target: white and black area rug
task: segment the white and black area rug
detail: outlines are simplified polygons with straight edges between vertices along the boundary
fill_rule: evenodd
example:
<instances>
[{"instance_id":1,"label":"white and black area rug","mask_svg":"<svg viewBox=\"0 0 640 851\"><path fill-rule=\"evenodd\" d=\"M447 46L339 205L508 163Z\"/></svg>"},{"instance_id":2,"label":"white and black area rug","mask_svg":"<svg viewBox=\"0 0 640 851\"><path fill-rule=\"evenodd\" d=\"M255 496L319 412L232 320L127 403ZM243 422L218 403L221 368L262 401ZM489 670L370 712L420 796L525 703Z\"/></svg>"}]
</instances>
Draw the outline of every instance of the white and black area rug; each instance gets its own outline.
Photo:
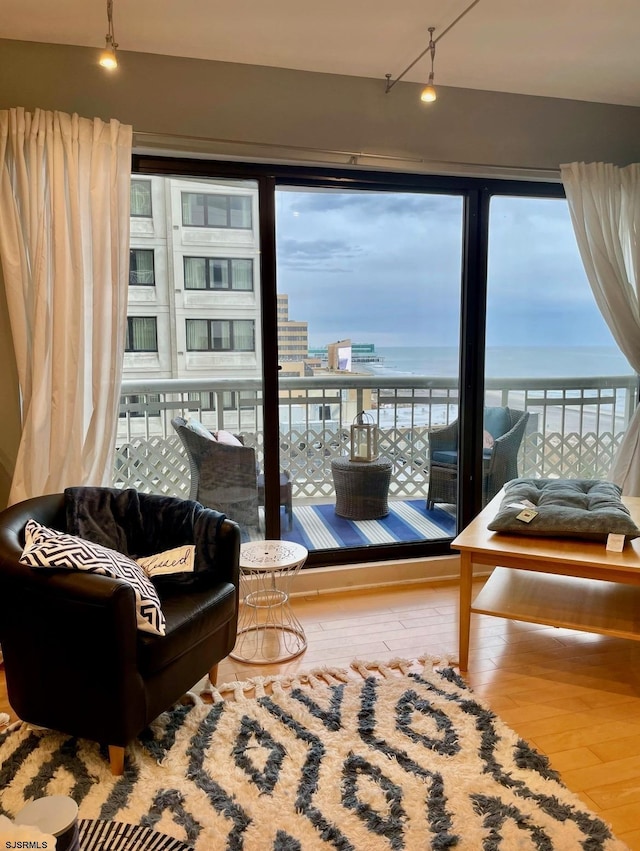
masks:
<instances>
[{"instance_id":1,"label":"white and black area rug","mask_svg":"<svg viewBox=\"0 0 640 851\"><path fill-rule=\"evenodd\" d=\"M355 673L324 670L292 682L260 679L232 685L229 700L214 693L214 702L182 705L163 715L128 752L124 776L112 777L103 751L95 744L24 725L0 737L0 811L11 818L28 800L48 794L68 794L79 803L80 817L136 824L178 839L201 851L416 851L458 849L469 851L621 851L626 847L612 835L609 828L561 784L543 756L534 751L476 698L451 667L433 671L428 659L423 667L399 659L387 666L354 662Z\"/></svg>"}]
</instances>

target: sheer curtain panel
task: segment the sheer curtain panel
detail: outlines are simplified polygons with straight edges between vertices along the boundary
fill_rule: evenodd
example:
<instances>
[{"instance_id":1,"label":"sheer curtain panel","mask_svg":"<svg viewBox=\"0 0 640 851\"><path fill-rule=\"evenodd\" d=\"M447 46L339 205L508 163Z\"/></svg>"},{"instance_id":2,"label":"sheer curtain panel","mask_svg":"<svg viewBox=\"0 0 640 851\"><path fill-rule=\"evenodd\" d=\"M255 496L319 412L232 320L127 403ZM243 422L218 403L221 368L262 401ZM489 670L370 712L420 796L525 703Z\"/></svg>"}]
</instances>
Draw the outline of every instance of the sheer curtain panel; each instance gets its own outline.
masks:
<instances>
[{"instance_id":1,"label":"sheer curtain panel","mask_svg":"<svg viewBox=\"0 0 640 851\"><path fill-rule=\"evenodd\" d=\"M582 261L597 303L618 345L635 371L640 372L640 163L621 168L607 163L573 163L561 166L561 174ZM640 407L637 407L611 469L611 479L621 485L626 495L640 496Z\"/></svg>"},{"instance_id":2,"label":"sheer curtain panel","mask_svg":"<svg viewBox=\"0 0 640 851\"><path fill-rule=\"evenodd\" d=\"M132 128L113 120L107 122L56 112L17 108L0 111L0 251L22 400L22 434L9 502L58 491L69 485L110 484L111 478L126 328L129 252L129 217Z\"/></svg>"}]
</instances>

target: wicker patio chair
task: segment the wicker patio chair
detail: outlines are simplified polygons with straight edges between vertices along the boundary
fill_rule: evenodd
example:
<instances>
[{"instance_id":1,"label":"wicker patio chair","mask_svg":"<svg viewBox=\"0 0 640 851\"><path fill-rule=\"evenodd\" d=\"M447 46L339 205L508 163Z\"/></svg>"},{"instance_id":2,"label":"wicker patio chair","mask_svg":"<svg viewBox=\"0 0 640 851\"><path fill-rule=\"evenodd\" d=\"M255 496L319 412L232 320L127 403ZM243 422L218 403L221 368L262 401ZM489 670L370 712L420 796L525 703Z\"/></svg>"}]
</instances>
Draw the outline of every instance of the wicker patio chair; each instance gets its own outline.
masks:
<instances>
[{"instance_id":1,"label":"wicker patio chair","mask_svg":"<svg viewBox=\"0 0 640 851\"><path fill-rule=\"evenodd\" d=\"M483 450L483 506L495 495L506 482L518 476L517 459L518 453L529 417L529 412L524 412L504 407L485 407L484 412L484 429L493 437L493 445ZM458 436L458 420L449 425L430 432L429 486L426 507L430 510L436 503L457 504Z\"/></svg>"},{"instance_id":2,"label":"wicker patio chair","mask_svg":"<svg viewBox=\"0 0 640 851\"><path fill-rule=\"evenodd\" d=\"M172 420L172 424L183 443L190 465L191 484L190 497L203 505L222 512L248 530L259 531L258 507L264 504L264 475L257 473L256 455L253 447L237 446L215 441L188 428L185 418L177 417ZM290 530L292 527L293 514L292 505L292 484L288 473L282 472L280 476L280 505L285 507Z\"/></svg>"}]
</instances>

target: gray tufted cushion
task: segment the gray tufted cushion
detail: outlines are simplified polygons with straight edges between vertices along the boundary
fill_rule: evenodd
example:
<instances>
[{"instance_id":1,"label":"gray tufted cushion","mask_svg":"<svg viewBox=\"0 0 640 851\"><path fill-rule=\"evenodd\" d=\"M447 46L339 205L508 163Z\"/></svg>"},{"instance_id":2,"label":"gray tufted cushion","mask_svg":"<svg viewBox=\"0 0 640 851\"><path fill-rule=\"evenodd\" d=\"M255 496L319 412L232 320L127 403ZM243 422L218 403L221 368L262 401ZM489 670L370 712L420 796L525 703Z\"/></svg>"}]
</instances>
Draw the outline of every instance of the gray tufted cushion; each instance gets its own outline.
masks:
<instances>
[{"instance_id":1,"label":"gray tufted cushion","mask_svg":"<svg viewBox=\"0 0 640 851\"><path fill-rule=\"evenodd\" d=\"M505 494L496 517L487 527L492 531L538 536L561 537L572 537L605 542L609 533L621 534L630 539L640 536L640 531L633 521L628 510L621 500L621 488L612 482L580 479L571 480L535 479L518 478L505 484ZM513 505L525 499L533 503L538 514L528 523L515 518L523 508Z\"/></svg>"}]
</instances>

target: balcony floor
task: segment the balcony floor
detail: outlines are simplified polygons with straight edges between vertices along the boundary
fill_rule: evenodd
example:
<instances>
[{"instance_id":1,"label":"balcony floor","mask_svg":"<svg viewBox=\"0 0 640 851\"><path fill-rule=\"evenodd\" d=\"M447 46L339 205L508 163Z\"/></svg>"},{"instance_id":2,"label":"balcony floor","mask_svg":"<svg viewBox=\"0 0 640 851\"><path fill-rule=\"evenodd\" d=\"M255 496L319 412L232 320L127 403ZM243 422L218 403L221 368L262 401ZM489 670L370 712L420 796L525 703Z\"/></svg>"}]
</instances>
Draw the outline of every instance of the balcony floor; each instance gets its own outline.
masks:
<instances>
[{"instance_id":1,"label":"balcony floor","mask_svg":"<svg viewBox=\"0 0 640 851\"><path fill-rule=\"evenodd\" d=\"M358 547L427 540L449 539L455 536L455 516L453 506L436 506L428 512L424 498L413 500L389 500L389 515L377 520L350 520L337 516L335 512L335 503L294 504L293 515L293 528L288 531L288 520L282 513L282 539L302 544L309 550Z\"/></svg>"}]
</instances>

